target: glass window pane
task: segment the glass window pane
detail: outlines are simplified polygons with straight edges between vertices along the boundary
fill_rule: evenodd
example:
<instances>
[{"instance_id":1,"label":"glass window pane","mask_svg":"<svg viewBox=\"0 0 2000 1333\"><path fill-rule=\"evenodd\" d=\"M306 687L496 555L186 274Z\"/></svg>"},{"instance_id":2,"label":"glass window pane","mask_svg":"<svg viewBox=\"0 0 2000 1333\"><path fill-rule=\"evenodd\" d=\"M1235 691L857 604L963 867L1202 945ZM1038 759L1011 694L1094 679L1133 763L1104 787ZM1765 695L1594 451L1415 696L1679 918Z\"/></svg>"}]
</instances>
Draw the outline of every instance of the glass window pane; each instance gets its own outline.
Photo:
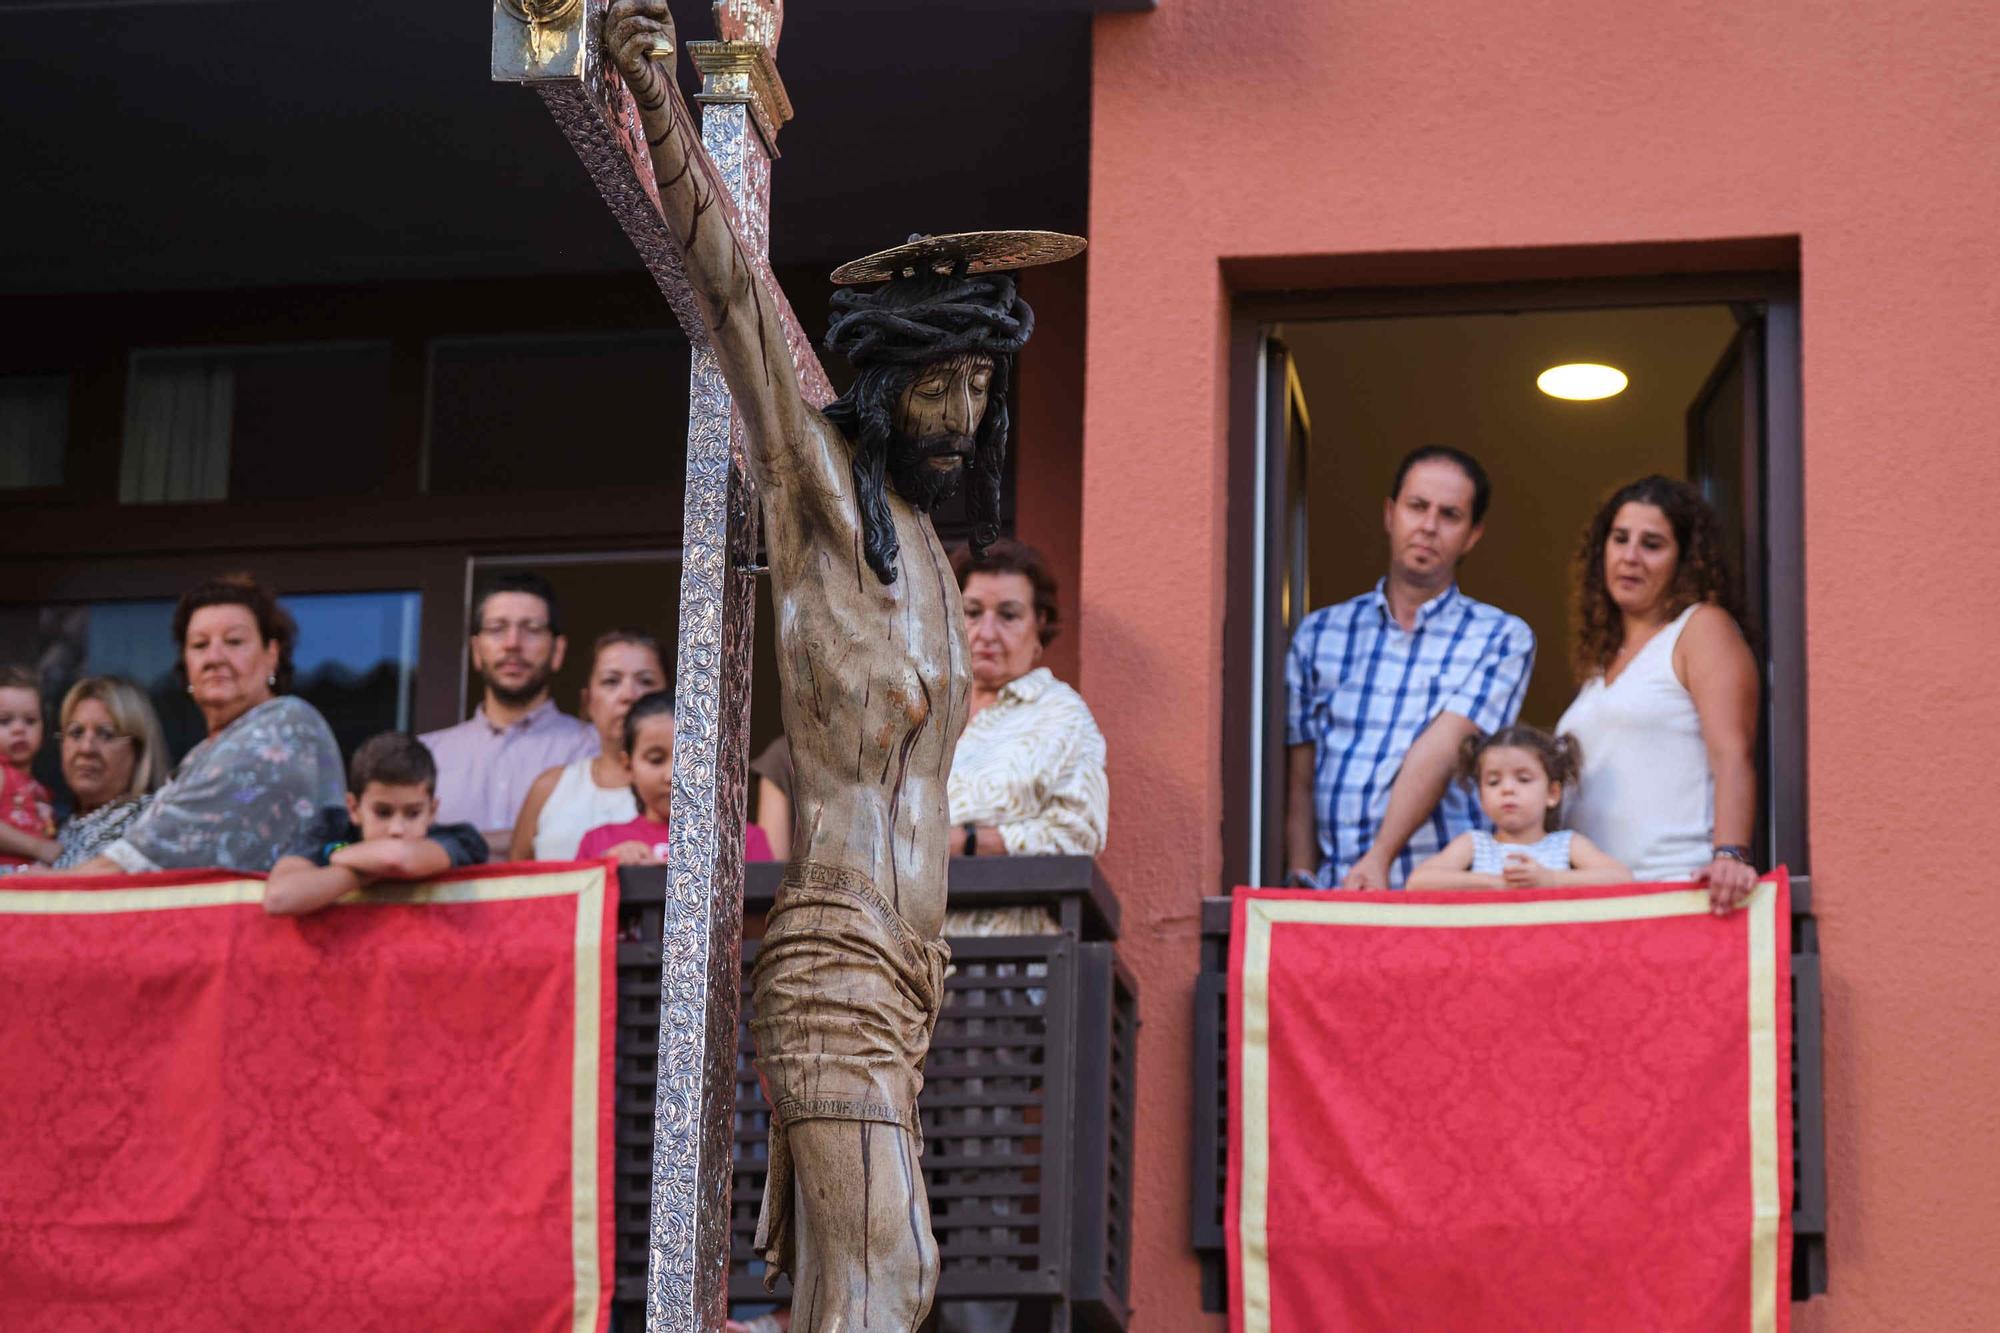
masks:
<instances>
[{"instance_id":1,"label":"glass window pane","mask_svg":"<svg viewBox=\"0 0 2000 1333\"><path fill-rule=\"evenodd\" d=\"M133 357L128 385L120 482L121 503L152 503L218 500L226 497L234 394L232 370L226 358L180 354L143 354Z\"/></svg>"},{"instance_id":2,"label":"glass window pane","mask_svg":"<svg viewBox=\"0 0 2000 1333\"><path fill-rule=\"evenodd\" d=\"M119 498L125 503L161 503L367 494L378 490L387 472L390 351L386 342L191 351L148 351L133 355L128 386Z\"/></svg>"},{"instance_id":3,"label":"glass window pane","mask_svg":"<svg viewBox=\"0 0 2000 1333\"><path fill-rule=\"evenodd\" d=\"M387 477L391 451L389 396L392 364L388 343L273 348L235 357L236 394L229 495L242 500L289 499L379 494Z\"/></svg>"},{"instance_id":4,"label":"glass window pane","mask_svg":"<svg viewBox=\"0 0 2000 1333\"><path fill-rule=\"evenodd\" d=\"M68 375L0 376L0 489L60 486L63 480L63 464L68 438L68 415L70 384Z\"/></svg>"},{"instance_id":5,"label":"glass window pane","mask_svg":"<svg viewBox=\"0 0 2000 1333\"><path fill-rule=\"evenodd\" d=\"M295 673L294 692L315 705L328 720L346 755L370 736L385 730L410 730L418 661L420 596L415 592L370 592L285 597L283 603L299 623L299 640L294 656Z\"/></svg>"},{"instance_id":6,"label":"glass window pane","mask_svg":"<svg viewBox=\"0 0 2000 1333\"><path fill-rule=\"evenodd\" d=\"M426 489L435 494L528 493L641 485L678 486L684 473L689 346L676 332L438 340L431 345Z\"/></svg>"},{"instance_id":7,"label":"glass window pane","mask_svg":"<svg viewBox=\"0 0 2000 1333\"><path fill-rule=\"evenodd\" d=\"M45 744L34 769L51 790L60 790L55 739L57 712L63 695L76 680L89 675L115 675L133 681L148 692L159 715L175 763L206 735L205 723L173 669L172 599L160 598L30 607L0 607L0 641L11 646L10 658L36 665L41 676L45 710ZM289 595L280 599L299 624L293 692L314 705L327 718L345 755L371 735L386 729L409 729L416 684L420 595L413 591Z\"/></svg>"}]
</instances>

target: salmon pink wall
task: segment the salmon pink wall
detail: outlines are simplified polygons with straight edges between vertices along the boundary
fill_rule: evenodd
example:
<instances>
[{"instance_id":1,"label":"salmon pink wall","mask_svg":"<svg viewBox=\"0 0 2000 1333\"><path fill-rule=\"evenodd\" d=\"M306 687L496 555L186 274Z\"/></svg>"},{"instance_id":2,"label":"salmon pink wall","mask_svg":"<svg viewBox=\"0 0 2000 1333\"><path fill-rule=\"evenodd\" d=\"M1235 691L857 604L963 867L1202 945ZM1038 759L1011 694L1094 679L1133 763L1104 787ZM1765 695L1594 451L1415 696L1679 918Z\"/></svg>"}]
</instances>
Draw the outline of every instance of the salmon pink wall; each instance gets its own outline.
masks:
<instances>
[{"instance_id":1,"label":"salmon pink wall","mask_svg":"<svg viewBox=\"0 0 2000 1333\"><path fill-rule=\"evenodd\" d=\"M1409 274L1442 281L1454 252L1795 236L1802 283L1812 868L1825 962L1832 1293L1801 1312L1804 1329L1984 1333L2000 1308L2000 1040L2000 894L1984 881L2000 839L2000 691L1996 691L2000 379L2000 77L2000 6L1883 0L1868 5L1440 0L1164 0L1155 12L1097 19L1082 540L1082 685L1110 741L1114 818L1105 868L1126 904L1125 952L1143 991L1135 1328L1205 1328L1188 1240L1190 1005L1200 896L1219 889L1229 283L1247 272L1339 274L1341 255L1408 255Z\"/></svg>"},{"instance_id":2,"label":"salmon pink wall","mask_svg":"<svg viewBox=\"0 0 2000 1333\"><path fill-rule=\"evenodd\" d=\"M1042 552L1058 586L1059 633L1041 659L1060 680L1077 684L1078 636L1084 349L1084 303L1087 286L1087 258L1054 268L1030 269L1022 274L1021 293L1036 314L1035 333L1017 360L1018 397L1013 404L1016 483L1015 536Z\"/></svg>"}]
</instances>

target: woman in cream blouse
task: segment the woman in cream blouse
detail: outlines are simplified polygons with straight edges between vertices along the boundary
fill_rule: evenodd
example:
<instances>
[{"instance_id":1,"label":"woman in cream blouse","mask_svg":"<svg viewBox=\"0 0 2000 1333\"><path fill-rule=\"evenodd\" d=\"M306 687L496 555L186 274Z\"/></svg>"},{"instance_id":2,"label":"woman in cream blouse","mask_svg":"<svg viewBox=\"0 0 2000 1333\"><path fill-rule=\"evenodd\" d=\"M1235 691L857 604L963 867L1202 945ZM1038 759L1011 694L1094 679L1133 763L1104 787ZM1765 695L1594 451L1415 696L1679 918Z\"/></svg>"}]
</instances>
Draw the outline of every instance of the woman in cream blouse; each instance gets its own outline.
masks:
<instances>
[{"instance_id":1,"label":"woman in cream blouse","mask_svg":"<svg viewBox=\"0 0 2000 1333\"><path fill-rule=\"evenodd\" d=\"M1044 649L1059 629L1056 585L1037 550L1017 542L1001 539L976 558L964 547L953 557L966 617L973 681L970 718L959 741L948 785L951 817L960 830L954 849L961 855L1096 855L1105 844L1108 808L1104 739L1081 696L1039 663ZM979 920L993 913L951 914L945 934L996 933ZM1047 914L1030 908L1018 924L1038 934Z\"/></svg>"},{"instance_id":2,"label":"woman in cream blouse","mask_svg":"<svg viewBox=\"0 0 2000 1333\"><path fill-rule=\"evenodd\" d=\"M1044 647L1059 630L1055 585L1038 552L1022 543L1001 539L976 558L962 547L954 559L966 616L973 682L970 719L959 741L949 781L951 818L962 830L957 850L963 855L1097 854L1104 846L1108 805L1104 741L1082 696L1039 664Z\"/></svg>"}]
</instances>

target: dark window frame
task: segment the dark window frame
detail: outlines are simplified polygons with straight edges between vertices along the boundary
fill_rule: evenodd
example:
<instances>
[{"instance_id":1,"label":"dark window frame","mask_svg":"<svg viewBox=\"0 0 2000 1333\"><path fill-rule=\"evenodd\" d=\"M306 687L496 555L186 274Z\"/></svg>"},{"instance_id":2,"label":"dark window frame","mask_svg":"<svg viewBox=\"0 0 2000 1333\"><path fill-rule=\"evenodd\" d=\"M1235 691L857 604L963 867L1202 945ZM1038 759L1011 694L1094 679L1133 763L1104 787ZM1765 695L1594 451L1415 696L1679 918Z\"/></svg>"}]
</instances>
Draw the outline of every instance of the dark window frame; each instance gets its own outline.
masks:
<instances>
[{"instance_id":1,"label":"dark window frame","mask_svg":"<svg viewBox=\"0 0 2000 1333\"><path fill-rule=\"evenodd\" d=\"M543 348L565 345L579 347L652 338L677 345L691 357L693 352L684 331L670 322L664 325L610 326L599 328L515 329L462 331L440 330L423 338L421 356L423 392L414 490L429 501L451 503L468 500L507 501L522 490L434 490L434 476L437 418L437 382L440 354L469 348ZM684 489L684 479L663 484L623 481L572 486L568 489L612 496L622 492L641 491L651 494L670 492L677 495ZM634 392L651 392L645 385L633 385Z\"/></svg>"},{"instance_id":2,"label":"dark window frame","mask_svg":"<svg viewBox=\"0 0 2000 1333\"><path fill-rule=\"evenodd\" d=\"M1244 883L1275 883L1282 872L1282 843L1271 847L1272 829L1282 830L1283 766L1282 655L1271 629L1278 617L1277 594L1286 567L1278 537L1285 511L1286 441L1264 421L1267 384L1273 373L1265 348L1285 320L1373 318L1693 304L1749 305L1763 314L1765 334L1763 575L1769 590L1762 659L1769 751L1760 814L1775 864L1786 864L1795 875L1809 874L1803 535L1803 460L1798 273L1794 270L1769 270L1503 282L1444 282L1434 285L1236 293L1230 309L1227 536L1222 718L1223 857L1220 893ZM1265 640L1262 663L1255 652L1260 631ZM1251 866L1252 845L1260 846L1259 866ZM1258 786L1264 790L1261 809L1252 800Z\"/></svg>"},{"instance_id":3,"label":"dark window frame","mask_svg":"<svg viewBox=\"0 0 2000 1333\"><path fill-rule=\"evenodd\" d=\"M0 507L15 507L45 504L61 500L72 484L79 463L73 445L76 418L82 396L81 376L75 368L60 365L44 369L30 362L0 371L0 378L62 380L66 382L65 435L59 466L61 480L53 484L0 488Z\"/></svg>"},{"instance_id":4,"label":"dark window frame","mask_svg":"<svg viewBox=\"0 0 2000 1333\"><path fill-rule=\"evenodd\" d=\"M234 292L118 293L19 298L10 327L0 330L0 364L8 373L72 375L69 438L61 487L0 492L0 529L9 533L9 557L87 558L214 550L280 551L329 546L326 505L319 500L215 501L126 505L118 502L127 388L133 355L149 352L252 352L305 345L388 342L391 351L387 467L379 495L368 496L365 529L331 538L342 545L387 547L441 542L477 545L505 535L516 543L662 540L661 512L679 513L680 488L590 481L499 495L429 496L422 491L421 465L429 413L429 346L433 339L679 333L643 272L606 277L464 280Z\"/></svg>"},{"instance_id":5,"label":"dark window frame","mask_svg":"<svg viewBox=\"0 0 2000 1333\"><path fill-rule=\"evenodd\" d=\"M225 495L219 499L194 501L128 501L117 498L122 489L130 419L126 409L142 361L183 359L252 362L259 358L382 351L386 357L383 388L385 417L393 424L398 353L397 340L382 330L371 336L356 333L324 336L303 335L260 341L161 343L133 343L123 348L121 393L117 437L113 454L116 469L110 480L111 497L119 511L129 514L154 509L178 510L191 507L226 506L262 507L273 502L267 499L240 497L239 472L244 456L236 449L233 431L225 471ZM368 495L339 495L342 501L366 501ZM383 475L384 484L393 476L393 465Z\"/></svg>"},{"instance_id":6,"label":"dark window frame","mask_svg":"<svg viewBox=\"0 0 2000 1333\"><path fill-rule=\"evenodd\" d=\"M419 593L418 674L411 721L418 730L449 723L458 688L447 672L428 668L433 663L462 659L464 651L463 584L464 551L399 548L356 548L330 551L179 554L144 559L38 560L12 565L6 601L12 605L38 605L177 597L200 580L231 570L247 570L283 594L413 591ZM171 654L171 645L161 644L163 659Z\"/></svg>"},{"instance_id":7,"label":"dark window frame","mask_svg":"<svg viewBox=\"0 0 2000 1333\"><path fill-rule=\"evenodd\" d=\"M1286 564L1279 540L1289 512L1283 487L1291 444L1281 422L1266 421L1269 386L1284 383L1283 348L1269 355L1278 326L1288 320L1448 315L1660 305L1725 304L1752 309L1762 319L1762 574L1766 591L1761 637L1766 745L1760 820L1773 863L1788 866L1795 886L1793 931L1795 1215L1793 1300L1828 1290L1825 1141L1819 950L1810 894L1800 291L1796 240L1779 239L1729 243L1406 256L1224 262L1224 277L1233 284L1227 344L1229 434L1221 772L1224 794L1222 895L1241 883L1273 883L1271 829L1282 835L1282 787L1275 793L1278 817L1265 822L1262 867L1250 866L1254 821L1271 811L1253 806L1252 771L1262 736L1265 784L1283 772L1283 658L1270 655ZM1225 1038L1226 955L1215 942L1228 931L1227 897L1204 904L1204 966L1195 993L1195 1247L1203 1262L1204 1308L1223 1309L1218 1169L1226 1143ZM1291 273L1307 272L1355 285L1284 290ZM1497 280L1523 272L1552 275L1529 281ZM1266 641L1260 672L1255 649L1260 630Z\"/></svg>"}]
</instances>

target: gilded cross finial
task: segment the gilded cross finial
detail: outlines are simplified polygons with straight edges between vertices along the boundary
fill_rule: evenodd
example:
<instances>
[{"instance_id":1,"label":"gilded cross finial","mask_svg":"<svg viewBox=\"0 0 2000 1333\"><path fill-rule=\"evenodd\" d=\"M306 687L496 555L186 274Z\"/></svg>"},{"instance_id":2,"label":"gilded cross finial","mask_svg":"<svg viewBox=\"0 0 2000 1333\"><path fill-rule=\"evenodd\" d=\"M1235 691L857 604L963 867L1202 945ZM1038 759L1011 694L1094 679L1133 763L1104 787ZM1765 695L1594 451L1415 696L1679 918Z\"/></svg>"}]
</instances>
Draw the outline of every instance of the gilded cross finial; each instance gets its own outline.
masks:
<instances>
[{"instance_id":1,"label":"gilded cross finial","mask_svg":"<svg viewBox=\"0 0 2000 1333\"><path fill-rule=\"evenodd\" d=\"M770 157L777 158L776 133L793 115L789 98L775 66L775 53L783 19L783 0L714 0L713 12L720 40L687 43L690 57L703 76L702 90L695 100L701 103L744 104L747 108Z\"/></svg>"}]
</instances>

